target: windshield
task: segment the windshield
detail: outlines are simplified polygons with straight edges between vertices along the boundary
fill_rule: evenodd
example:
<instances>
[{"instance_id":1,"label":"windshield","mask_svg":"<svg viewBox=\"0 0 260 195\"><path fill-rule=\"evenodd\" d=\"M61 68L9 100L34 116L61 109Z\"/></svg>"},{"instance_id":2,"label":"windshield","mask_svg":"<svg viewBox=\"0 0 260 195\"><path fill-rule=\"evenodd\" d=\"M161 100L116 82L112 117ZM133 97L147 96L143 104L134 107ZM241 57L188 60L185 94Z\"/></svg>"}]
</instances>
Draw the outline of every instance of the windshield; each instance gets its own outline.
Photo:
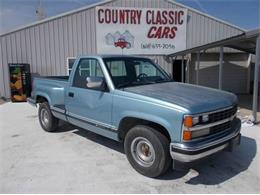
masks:
<instances>
[{"instance_id":1,"label":"windshield","mask_svg":"<svg viewBox=\"0 0 260 195\"><path fill-rule=\"evenodd\" d=\"M109 72L115 86L115 88L122 88L135 86L140 85L155 84L153 83L168 82L172 80L169 77L163 70L153 63L150 59L140 58L112 57L114 58L105 58L103 59L106 66Z\"/></svg>"}]
</instances>

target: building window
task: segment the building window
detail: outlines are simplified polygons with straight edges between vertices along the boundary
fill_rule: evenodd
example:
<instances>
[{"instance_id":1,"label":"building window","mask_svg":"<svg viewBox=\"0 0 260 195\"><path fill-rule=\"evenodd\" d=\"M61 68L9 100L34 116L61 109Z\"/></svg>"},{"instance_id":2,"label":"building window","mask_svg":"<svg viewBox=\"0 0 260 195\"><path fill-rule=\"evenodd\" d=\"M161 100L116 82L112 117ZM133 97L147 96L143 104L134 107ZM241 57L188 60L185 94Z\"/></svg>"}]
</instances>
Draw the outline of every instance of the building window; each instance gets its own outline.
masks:
<instances>
[{"instance_id":1,"label":"building window","mask_svg":"<svg viewBox=\"0 0 260 195\"><path fill-rule=\"evenodd\" d=\"M70 74L72 70L73 65L76 59L75 57L68 57L67 60L67 75L71 75Z\"/></svg>"}]
</instances>

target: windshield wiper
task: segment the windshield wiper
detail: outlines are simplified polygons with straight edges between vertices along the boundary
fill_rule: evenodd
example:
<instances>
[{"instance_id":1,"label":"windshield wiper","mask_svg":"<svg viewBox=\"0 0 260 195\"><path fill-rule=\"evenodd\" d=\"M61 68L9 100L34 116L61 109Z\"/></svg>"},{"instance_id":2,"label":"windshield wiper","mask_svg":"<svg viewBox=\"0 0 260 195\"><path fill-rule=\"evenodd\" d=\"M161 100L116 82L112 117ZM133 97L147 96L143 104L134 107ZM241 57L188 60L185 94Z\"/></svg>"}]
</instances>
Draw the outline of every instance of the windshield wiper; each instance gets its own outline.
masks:
<instances>
[{"instance_id":1,"label":"windshield wiper","mask_svg":"<svg viewBox=\"0 0 260 195\"><path fill-rule=\"evenodd\" d=\"M159 83L170 82L174 81L172 80L168 79L170 80L163 79L159 79L154 82Z\"/></svg>"},{"instance_id":2,"label":"windshield wiper","mask_svg":"<svg viewBox=\"0 0 260 195\"><path fill-rule=\"evenodd\" d=\"M121 88L130 87L132 84L132 82L128 82L120 84L119 85L118 83L117 88Z\"/></svg>"},{"instance_id":3,"label":"windshield wiper","mask_svg":"<svg viewBox=\"0 0 260 195\"><path fill-rule=\"evenodd\" d=\"M121 88L132 87L142 85L154 84L157 82L152 81L148 81L146 82L129 82L123 83L118 85L117 88Z\"/></svg>"},{"instance_id":4,"label":"windshield wiper","mask_svg":"<svg viewBox=\"0 0 260 195\"><path fill-rule=\"evenodd\" d=\"M171 80L166 80L162 79L164 80L159 79L161 80L151 81L135 82L128 82L117 85L117 88L121 88L132 87L136 86L145 85L160 83L165 82L171 82Z\"/></svg>"},{"instance_id":5,"label":"windshield wiper","mask_svg":"<svg viewBox=\"0 0 260 195\"><path fill-rule=\"evenodd\" d=\"M139 83L142 85L155 84L157 82L153 81L147 81Z\"/></svg>"}]
</instances>

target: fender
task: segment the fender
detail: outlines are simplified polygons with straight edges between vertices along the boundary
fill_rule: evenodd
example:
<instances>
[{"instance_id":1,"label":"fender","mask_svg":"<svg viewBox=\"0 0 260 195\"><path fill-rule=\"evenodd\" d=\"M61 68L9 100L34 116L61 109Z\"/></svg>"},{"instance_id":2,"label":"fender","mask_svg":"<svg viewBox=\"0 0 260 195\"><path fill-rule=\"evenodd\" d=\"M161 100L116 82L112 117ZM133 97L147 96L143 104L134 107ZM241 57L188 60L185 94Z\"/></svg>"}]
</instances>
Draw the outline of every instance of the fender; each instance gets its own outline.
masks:
<instances>
[{"instance_id":1,"label":"fender","mask_svg":"<svg viewBox=\"0 0 260 195\"><path fill-rule=\"evenodd\" d=\"M153 122L158 124L165 128L168 132L172 140L173 138L172 131L170 131L171 127L171 125L168 121L163 118L162 117L150 114L141 112L129 111L125 111L127 112L123 112L121 116L119 122L118 120L116 126L118 129L121 122L124 118L131 117L136 118Z\"/></svg>"},{"instance_id":2,"label":"fender","mask_svg":"<svg viewBox=\"0 0 260 195\"><path fill-rule=\"evenodd\" d=\"M42 96L42 97L46 98L49 104L49 105L53 105L52 104L51 100L48 94L43 92L37 92L35 95L35 97L36 101L38 96Z\"/></svg>"}]
</instances>

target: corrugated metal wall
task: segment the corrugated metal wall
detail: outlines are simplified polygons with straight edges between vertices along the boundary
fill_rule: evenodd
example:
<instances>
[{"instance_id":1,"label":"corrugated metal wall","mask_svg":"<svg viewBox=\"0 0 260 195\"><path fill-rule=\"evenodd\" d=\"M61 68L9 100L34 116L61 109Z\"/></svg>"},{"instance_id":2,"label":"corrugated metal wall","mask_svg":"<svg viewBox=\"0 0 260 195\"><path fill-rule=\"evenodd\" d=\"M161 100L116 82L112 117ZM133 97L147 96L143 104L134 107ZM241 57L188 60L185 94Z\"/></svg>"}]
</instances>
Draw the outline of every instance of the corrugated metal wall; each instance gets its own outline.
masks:
<instances>
[{"instance_id":1,"label":"corrugated metal wall","mask_svg":"<svg viewBox=\"0 0 260 195\"><path fill-rule=\"evenodd\" d=\"M32 74L49 75L66 75L66 61L67 57L72 57L84 54L95 54L97 50L96 48L95 15L95 8L91 8L86 10L80 11L75 13L51 20L11 33L4 35L0 37L0 83L0 96L6 97L10 97L8 70L8 63L30 63ZM210 42L236 35L243 32L235 28L190 10L188 12L187 39L187 47L189 48ZM162 8L177 8L178 6L167 1L159 0L117 0L105 4L105 6L137 7ZM170 64L166 61L165 61L163 56L150 56L151 58L156 60L166 71L171 72L172 68Z\"/></svg>"},{"instance_id":2,"label":"corrugated metal wall","mask_svg":"<svg viewBox=\"0 0 260 195\"><path fill-rule=\"evenodd\" d=\"M10 97L9 81L8 74L8 63L29 63L31 66L31 71L33 75L66 75L66 61L67 57L72 57L85 54L96 54L95 33L95 7L86 11L77 13L40 24L15 32L0 37L1 50L0 55L0 61L1 65L0 78L1 83L0 90L0 97Z\"/></svg>"}]
</instances>

